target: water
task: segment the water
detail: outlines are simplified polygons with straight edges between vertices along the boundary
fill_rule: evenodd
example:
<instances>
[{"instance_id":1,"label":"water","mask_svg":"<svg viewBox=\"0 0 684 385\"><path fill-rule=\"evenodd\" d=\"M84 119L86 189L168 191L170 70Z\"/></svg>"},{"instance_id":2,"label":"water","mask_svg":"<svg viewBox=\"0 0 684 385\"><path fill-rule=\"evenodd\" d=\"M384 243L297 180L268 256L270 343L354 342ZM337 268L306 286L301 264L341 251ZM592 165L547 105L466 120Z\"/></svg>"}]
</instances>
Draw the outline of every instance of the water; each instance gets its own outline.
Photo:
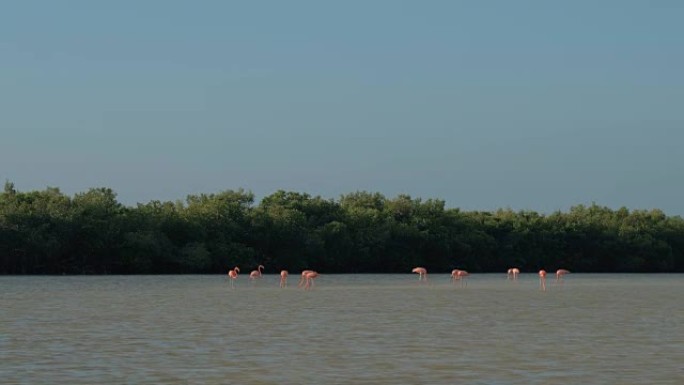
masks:
<instances>
[{"instance_id":1,"label":"water","mask_svg":"<svg viewBox=\"0 0 684 385\"><path fill-rule=\"evenodd\" d=\"M428 284L420 284L414 274L396 275L320 275L313 290L305 291L296 287L297 277L291 276L289 288L279 289L277 276L267 274L253 286L243 274L232 289L222 276L144 276L0 277L0 383L9 384L499 384L684 384L684 275L611 275L569 274L561 286L549 278L546 293L539 290L536 274L522 274L517 282L507 281L505 274L471 275L467 287L451 284L448 275L430 275Z\"/></svg>"}]
</instances>

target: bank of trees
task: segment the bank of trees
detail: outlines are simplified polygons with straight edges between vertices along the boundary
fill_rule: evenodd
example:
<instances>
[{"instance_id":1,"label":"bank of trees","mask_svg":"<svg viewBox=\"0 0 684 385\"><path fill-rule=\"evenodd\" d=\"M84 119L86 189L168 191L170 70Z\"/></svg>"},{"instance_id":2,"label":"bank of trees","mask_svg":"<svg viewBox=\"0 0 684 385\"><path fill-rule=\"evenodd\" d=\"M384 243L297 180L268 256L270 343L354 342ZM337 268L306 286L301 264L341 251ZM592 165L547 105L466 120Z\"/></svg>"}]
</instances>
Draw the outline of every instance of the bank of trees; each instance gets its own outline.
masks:
<instances>
[{"instance_id":1,"label":"bank of trees","mask_svg":"<svg viewBox=\"0 0 684 385\"><path fill-rule=\"evenodd\" d=\"M668 216L660 210L614 210L596 205L578 205L567 211L544 215L529 211L498 210L494 212L468 212L445 207L445 201L433 199L424 200L404 195L391 198L373 192L354 192L333 200L296 192L278 191L256 203L253 193L242 190L188 196L184 202L153 201L133 207L122 206L110 188L95 188L69 197L53 187L41 191L19 192L7 181L0 195L0 274L125 274L224 273L235 265L251 268L263 263L272 273L284 268L294 271L310 268L329 273L388 273L409 272L413 266L423 265L433 272L462 268L474 272L500 272L513 265L528 271L563 267L574 271L593 272L684 272L684 220L678 216Z\"/></svg>"}]
</instances>

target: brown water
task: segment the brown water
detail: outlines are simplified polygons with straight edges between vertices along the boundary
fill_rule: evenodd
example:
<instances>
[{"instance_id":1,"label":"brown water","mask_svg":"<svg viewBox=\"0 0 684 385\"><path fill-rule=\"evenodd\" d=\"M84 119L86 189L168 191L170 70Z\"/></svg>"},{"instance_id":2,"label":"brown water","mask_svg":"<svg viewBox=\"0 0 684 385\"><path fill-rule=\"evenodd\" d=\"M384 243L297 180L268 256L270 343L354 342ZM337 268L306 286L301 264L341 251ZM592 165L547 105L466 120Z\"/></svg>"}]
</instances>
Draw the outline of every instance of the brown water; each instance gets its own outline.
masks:
<instances>
[{"instance_id":1,"label":"brown water","mask_svg":"<svg viewBox=\"0 0 684 385\"><path fill-rule=\"evenodd\" d=\"M562 285L549 278L546 292L540 292L535 274L522 274L518 282L507 281L505 274L471 275L467 287L451 284L448 275L431 275L428 284L419 284L415 275L320 275L312 291L296 289L296 277L290 277L290 287L280 290L277 277L266 275L254 285L241 275L234 289L220 276L0 277L0 384L436 384L684 384L684 275L609 275L569 274Z\"/></svg>"}]
</instances>

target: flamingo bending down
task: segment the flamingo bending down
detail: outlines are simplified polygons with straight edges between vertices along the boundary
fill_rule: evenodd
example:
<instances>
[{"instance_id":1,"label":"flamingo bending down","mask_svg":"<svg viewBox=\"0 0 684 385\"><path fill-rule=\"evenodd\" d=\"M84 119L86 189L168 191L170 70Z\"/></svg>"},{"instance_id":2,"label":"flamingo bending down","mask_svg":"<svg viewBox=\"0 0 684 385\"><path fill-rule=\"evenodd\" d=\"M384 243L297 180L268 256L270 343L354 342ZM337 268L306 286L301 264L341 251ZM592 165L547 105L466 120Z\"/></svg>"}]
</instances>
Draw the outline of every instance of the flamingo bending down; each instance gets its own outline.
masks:
<instances>
[{"instance_id":1,"label":"flamingo bending down","mask_svg":"<svg viewBox=\"0 0 684 385\"><path fill-rule=\"evenodd\" d=\"M419 275L419 281L427 281L427 270L423 267L416 267L412 269L412 273L418 273Z\"/></svg>"},{"instance_id":2,"label":"flamingo bending down","mask_svg":"<svg viewBox=\"0 0 684 385\"><path fill-rule=\"evenodd\" d=\"M304 276L306 280L306 284L304 285L304 289L307 290L311 289L314 285L314 279L318 277L319 275L320 274L315 271L308 271Z\"/></svg>"},{"instance_id":3,"label":"flamingo bending down","mask_svg":"<svg viewBox=\"0 0 684 385\"><path fill-rule=\"evenodd\" d=\"M543 269L539 271L540 283L540 289L543 291L547 290L546 289L546 278L547 272Z\"/></svg>"},{"instance_id":4,"label":"flamingo bending down","mask_svg":"<svg viewBox=\"0 0 684 385\"><path fill-rule=\"evenodd\" d=\"M467 281L466 279L469 274L467 271L458 269L454 269L451 273L451 277L453 282L455 283L456 279L457 280L461 281L461 286L467 286Z\"/></svg>"},{"instance_id":5,"label":"flamingo bending down","mask_svg":"<svg viewBox=\"0 0 684 385\"><path fill-rule=\"evenodd\" d=\"M262 273L261 270L265 268L264 267L263 265L259 265L257 269L258 270L252 270L254 271L250 272L250 279L255 279L260 278L262 277Z\"/></svg>"},{"instance_id":6,"label":"flamingo bending down","mask_svg":"<svg viewBox=\"0 0 684 385\"><path fill-rule=\"evenodd\" d=\"M234 282L237 278L240 270L237 266L233 269L228 271L228 277L230 278L231 282L231 287L234 287Z\"/></svg>"},{"instance_id":7,"label":"flamingo bending down","mask_svg":"<svg viewBox=\"0 0 684 385\"><path fill-rule=\"evenodd\" d=\"M298 287L302 287L305 283L306 279L306 275L309 273L314 272L313 270L303 270L301 274L301 277L299 282L298 283Z\"/></svg>"},{"instance_id":8,"label":"flamingo bending down","mask_svg":"<svg viewBox=\"0 0 684 385\"><path fill-rule=\"evenodd\" d=\"M509 268L507 272L507 277L508 279L517 280L520 270L517 268Z\"/></svg>"},{"instance_id":9,"label":"flamingo bending down","mask_svg":"<svg viewBox=\"0 0 684 385\"><path fill-rule=\"evenodd\" d=\"M565 269L558 269L556 272L556 282L562 281L564 275L570 273L570 271Z\"/></svg>"},{"instance_id":10,"label":"flamingo bending down","mask_svg":"<svg viewBox=\"0 0 684 385\"><path fill-rule=\"evenodd\" d=\"M281 278L280 281L280 287L286 287L287 285L287 279L288 275L289 275L287 270L282 270L280 273Z\"/></svg>"}]
</instances>

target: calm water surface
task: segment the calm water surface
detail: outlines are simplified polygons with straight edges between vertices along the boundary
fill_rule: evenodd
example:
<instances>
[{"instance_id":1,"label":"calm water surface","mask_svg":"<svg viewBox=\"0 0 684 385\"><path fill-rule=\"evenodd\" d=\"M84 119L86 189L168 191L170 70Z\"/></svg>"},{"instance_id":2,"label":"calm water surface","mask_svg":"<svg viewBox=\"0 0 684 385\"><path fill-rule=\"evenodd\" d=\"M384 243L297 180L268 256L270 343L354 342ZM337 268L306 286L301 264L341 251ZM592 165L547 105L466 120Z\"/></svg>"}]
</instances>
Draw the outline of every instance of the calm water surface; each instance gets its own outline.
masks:
<instances>
[{"instance_id":1,"label":"calm water surface","mask_svg":"<svg viewBox=\"0 0 684 385\"><path fill-rule=\"evenodd\" d=\"M268 275L252 285L243 274L232 289L222 276L0 277L0 384L475 384L684 384L684 275L615 275L569 274L562 285L549 278L546 292L539 291L536 274L522 274L517 282L507 281L505 274L471 275L467 287L451 284L448 275L431 275L428 284L420 284L416 275L321 275L311 292L296 288L297 277L291 276L289 288L279 289L277 276Z\"/></svg>"}]
</instances>

